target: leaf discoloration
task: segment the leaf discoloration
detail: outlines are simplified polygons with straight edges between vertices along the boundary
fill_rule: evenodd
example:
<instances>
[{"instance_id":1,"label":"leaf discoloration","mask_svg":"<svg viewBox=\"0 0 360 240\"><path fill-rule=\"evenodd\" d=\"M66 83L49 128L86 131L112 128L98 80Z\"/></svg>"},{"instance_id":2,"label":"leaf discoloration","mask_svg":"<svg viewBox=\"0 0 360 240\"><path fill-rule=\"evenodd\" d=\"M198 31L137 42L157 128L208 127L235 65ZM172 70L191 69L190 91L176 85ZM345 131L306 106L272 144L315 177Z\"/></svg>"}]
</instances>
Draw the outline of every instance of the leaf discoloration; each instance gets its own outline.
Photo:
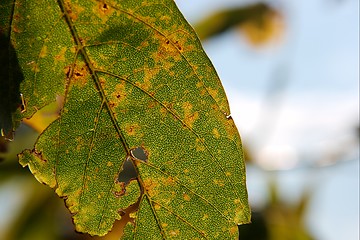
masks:
<instances>
[{"instance_id":1,"label":"leaf discoloration","mask_svg":"<svg viewBox=\"0 0 360 240\"><path fill-rule=\"evenodd\" d=\"M134 215L134 224L127 224L124 237L144 239L151 234L160 238L195 239L235 239L237 234L236 226L249 220L249 210L245 185L245 174L240 137L232 119L227 117L230 113L224 91L211 63L203 51L194 31L186 22L172 0L129 1L65 0L36 2L20 0L15 12L17 16L30 16L25 23L22 17L14 20L13 29L15 46L20 50L24 48L30 49L28 55L20 55L26 78L23 90L27 97L28 112L23 117L31 116L37 110L54 101L55 96L64 96L64 104L59 117L42 134L35 146L36 151L25 152L22 156L22 164L28 166L38 179L54 188L58 195L65 198L78 231L104 236L110 229L115 219L121 218L120 211L139 201L139 209ZM133 162L136 170L136 180L132 180L127 184L116 180L126 158ZM146 160L139 159L132 153L135 148L145 149ZM49 12L43 25L33 24L39 20L41 12Z\"/></svg>"}]
</instances>

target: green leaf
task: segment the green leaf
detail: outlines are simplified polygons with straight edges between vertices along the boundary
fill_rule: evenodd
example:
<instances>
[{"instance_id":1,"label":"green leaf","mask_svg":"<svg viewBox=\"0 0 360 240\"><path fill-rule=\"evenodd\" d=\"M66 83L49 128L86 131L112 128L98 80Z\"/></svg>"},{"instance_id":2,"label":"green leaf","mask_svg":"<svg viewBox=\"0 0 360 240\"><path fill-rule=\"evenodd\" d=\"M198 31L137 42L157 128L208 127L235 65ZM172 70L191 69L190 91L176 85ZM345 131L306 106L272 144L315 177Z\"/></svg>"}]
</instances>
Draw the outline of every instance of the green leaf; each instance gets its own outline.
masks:
<instances>
[{"instance_id":1,"label":"green leaf","mask_svg":"<svg viewBox=\"0 0 360 240\"><path fill-rule=\"evenodd\" d=\"M23 166L28 166L37 179L53 188L59 196L65 198L77 230L95 235L105 235L111 228L115 220L121 218L120 213L138 202L139 209L131 215L136 219L125 227L124 239L165 239L169 238L186 239L238 239L237 224L248 223L250 217L245 180L245 169L240 137L231 117L225 93L213 67L203 50L195 33L183 17L172 0L126 1L110 1L20 0L15 2L11 40L17 53L24 77L20 90L26 104L26 110L20 117L31 117L36 111L56 101L63 103L60 115L40 136L34 148L21 153L20 161ZM120 180L124 163L128 158L134 165L138 176L128 182Z\"/></svg>"}]
</instances>

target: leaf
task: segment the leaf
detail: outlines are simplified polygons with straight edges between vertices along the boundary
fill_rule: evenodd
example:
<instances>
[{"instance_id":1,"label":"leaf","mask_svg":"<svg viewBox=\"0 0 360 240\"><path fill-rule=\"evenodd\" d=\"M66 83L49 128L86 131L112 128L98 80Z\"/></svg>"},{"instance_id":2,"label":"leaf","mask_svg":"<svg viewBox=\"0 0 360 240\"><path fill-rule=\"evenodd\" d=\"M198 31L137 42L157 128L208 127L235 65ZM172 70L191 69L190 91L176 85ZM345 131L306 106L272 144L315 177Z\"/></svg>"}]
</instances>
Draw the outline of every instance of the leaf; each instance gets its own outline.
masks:
<instances>
[{"instance_id":1,"label":"leaf","mask_svg":"<svg viewBox=\"0 0 360 240\"><path fill-rule=\"evenodd\" d=\"M64 99L60 116L43 132L32 150L27 150L20 155L20 164L28 166L37 179L53 188L59 196L65 198L66 204L72 214L77 231L104 236L111 228L115 220L130 206L139 203L139 209L131 215L136 219L125 227L124 239L165 239L174 237L178 239L238 239L237 224L248 223L250 217L245 180L245 169L239 134L230 115L225 93L213 67L203 50L194 32L171 0L133 1L54 1L44 0L30 1L20 0L15 2L11 40L17 52L24 76L21 91L27 108L22 117L31 117L36 111L56 101L59 97ZM127 159L134 164L138 176L128 182L119 181L124 163Z\"/></svg>"}]
</instances>

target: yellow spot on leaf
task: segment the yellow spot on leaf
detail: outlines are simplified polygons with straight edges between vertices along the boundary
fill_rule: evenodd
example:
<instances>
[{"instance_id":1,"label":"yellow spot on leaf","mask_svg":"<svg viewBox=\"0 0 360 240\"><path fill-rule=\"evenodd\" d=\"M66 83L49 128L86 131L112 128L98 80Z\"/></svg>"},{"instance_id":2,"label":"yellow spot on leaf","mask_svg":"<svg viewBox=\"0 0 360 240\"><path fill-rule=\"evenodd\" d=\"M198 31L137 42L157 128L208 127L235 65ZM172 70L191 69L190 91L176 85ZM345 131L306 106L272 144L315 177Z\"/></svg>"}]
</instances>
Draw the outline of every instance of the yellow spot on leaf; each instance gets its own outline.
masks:
<instances>
[{"instance_id":1,"label":"yellow spot on leaf","mask_svg":"<svg viewBox=\"0 0 360 240\"><path fill-rule=\"evenodd\" d=\"M170 40L159 34L154 34L154 39L158 40L159 44L159 48L157 50L153 55L153 59L157 62L161 62L163 64L168 64L172 62L176 62L181 60L181 55L179 51L175 45ZM171 67L167 66L164 66L164 68L168 69Z\"/></svg>"},{"instance_id":2,"label":"yellow spot on leaf","mask_svg":"<svg viewBox=\"0 0 360 240\"><path fill-rule=\"evenodd\" d=\"M84 141L82 137L81 136L77 136L79 137L76 137L77 147L76 145L76 150L79 151L84 147Z\"/></svg>"},{"instance_id":3,"label":"yellow spot on leaf","mask_svg":"<svg viewBox=\"0 0 360 240\"><path fill-rule=\"evenodd\" d=\"M167 21L171 20L171 17L166 15L164 15L160 17L160 20L165 21Z\"/></svg>"},{"instance_id":4,"label":"yellow spot on leaf","mask_svg":"<svg viewBox=\"0 0 360 240\"><path fill-rule=\"evenodd\" d=\"M108 168L109 167L113 166L113 163L109 161L107 164Z\"/></svg>"},{"instance_id":5,"label":"yellow spot on leaf","mask_svg":"<svg viewBox=\"0 0 360 240\"><path fill-rule=\"evenodd\" d=\"M43 46L40 52L39 57L42 58L46 57L48 52L48 50L47 46Z\"/></svg>"},{"instance_id":6,"label":"yellow spot on leaf","mask_svg":"<svg viewBox=\"0 0 360 240\"><path fill-rule=\"evenodd\" d=\"M36 62L32 62L31 65L31 69L32 71L38 73L36 72L40 72L40 70L39 66Z\"/></svg>"},{"instance_id":7,"label":"yellow spot on leaf","mask_svg":"<svg viewBox=\"0 0 360 240\"><path fill-rule=\"evenodd\" d=\"M144 191L151 197L157 195L157 191L156 189L158 185L159 184L151 179L145 179L143 182L144 186L142 187L144 187Z\"/></svg>"},{"instance_id":8,"label":"yellow spot on leaf","mask_svg":"<svg viewBox=\"0 0 360 240\"><path fill-rule=\"evenodd\" d=\"M234 123L232 119L231 118L229 119L225 122L225 128L227 135L228 138L232 140L234 140L234 138L238 133Z\"/></svg>"},{"instance_id":9,"label":"yellow spot on leaf","mask_svg":"<svg viewBox=\"0 0 360 240\"><path fill-rule=\"evenodd\" d=\"M86 9L81 6L73 4L72 7L74 14L74 16L75 14L77 18L78 17L80 13L81 13Z\"/></svg>"},{"instance_id":10,"label":"yellow spot on leaf","mask_svg":"<svg viewBox=\"0 0 360 240\"><path fill-rule=\"evenodd\" d=\"M146 91L148 91L150 89L151 85L151 80L156 77L156 75L160 72L160 68L146 68L144 71L144 73L143 82L137 82L137 86L138 86L142 89Z\"/></svg>"},{"instance_id":11,"label":"yellow spot on leaf","mask_svg":"<svg viewBox=\"0 0 360 240\"><path fill-rule=\"evenodd\" d=\"M207 89L212 98L217 102L221 101L220 100L218 96L218 91L215 89L209 88Z\"/></svg>"},{"instance_id":12,"label":"yellow spot on leaf","mask_svg":"<svg viewBox=\"0 0 360 240\"><path fill-rule=\"evenodd\" d=\"M125 88L125 82L121 82L115 86L115 89L112 94L112 101L113 101L115 105L114 107L115 107L120 103L125 100L125 99L127 95Z\"/></svg>"},{"instance_id":13,"label":"yellow spot on leaf","mask_svg":"<svg viewBox=\"0 0 360 240\"><path fill-rule=\"evenodd\" d=\"M188 194L184 193L183 196L184 200L186 201L190 201L191 198L190 197Z\"/></svg>"},{"instance_id":14,"label":"yellow spot on leaf","mask_svg":"<svg viewBox=\"0 0 360 240\"><path fill-rule=\"evenodd\" d=\"M175 230L172 230L168 233L172 236L176 236L180 233L179 229Z\"/></svg>"},{"instance_id":15,"label":"yellow spot on leaf","mask_svg":"<svg viewBox=\"0 0 360 240\"><path fill-rule=\"evenodd\" d=\"M205 146L204 145L203 140L201 140L197 138L196 141L195 148L196 146L196 151L204 151L205 150Z\"/></svg>"},{"instance_id":16,"label":"yellow spot on leaf","mask_svg":"<svg viewBox=\"0 0 360 240\"><path fill-rule=\"evenodd\" d=\"M214 184L215 184L221 187L223 187L225 184L224 180L213 179L215 180L213 180Z\"/></svg>"},{"instance_id":17,"label":"yellow spot on leaf","mask_svg":"<svg viewBox=\"0 0 360 240\"><path fill-rule=\"evenodd\" d=\"M63 47L60 51L54 58L55 62L62 61L63 63L66 59L65 60L65 55L67 48L68 47Z\"/></svg>"},{"instance_id":18,"label":"yellow spot on leaf","mask_svg":"<svg viewBox=\"0 0 360 240\"><path fill-rule=\"evenodd\" d=\"M193 108L192 104L188 102L184 102L183 104L184 116L184 122L188 127L192 128L192 127L194 123L199 117L199 113L197 112L193 112L192 109Z\"/></svg>"},{"instance_id":19,"label":"yellow spot on leaf","mask_svg":"<svg viewBox=\"0 0 360 240\"><path fill-rule=\"evenodd\" d=\"M161 206L160 205L155 203L154 206L155 211L156 210L160 210L161 208Z\"/></svg>"},{"instance_id":20,"label":"yellow spot on leaf","mask_svg":"<svg viewBox=\"0 0 360 240\"><path fill-rule=\"evenodd\" d=\"M212 132L215 138L218 139L220 138L220 134L218 130L215 128L214 128Z\"/></svg>"}]
</instances>

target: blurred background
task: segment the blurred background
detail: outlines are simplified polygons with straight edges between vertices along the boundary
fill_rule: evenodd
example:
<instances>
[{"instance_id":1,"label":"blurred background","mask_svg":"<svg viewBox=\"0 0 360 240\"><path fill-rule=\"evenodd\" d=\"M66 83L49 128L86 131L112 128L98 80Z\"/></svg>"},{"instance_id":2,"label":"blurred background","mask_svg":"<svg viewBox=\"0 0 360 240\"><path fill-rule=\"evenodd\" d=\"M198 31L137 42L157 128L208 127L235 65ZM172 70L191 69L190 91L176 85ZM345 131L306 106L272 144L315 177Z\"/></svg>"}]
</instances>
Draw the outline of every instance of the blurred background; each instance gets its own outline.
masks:
<instances>
[{"instance_id":1,"label":"blurred background","mask_svg":"<svg viewBox=\"0 0 360 240\"><path fill-rule=\"evenodd\" d=\"M359 240L359 2L355 0L316 0L294 1L279 0L259 1L231 0L175 0L181 11L196 30L221 79L228 97L233 117L241 134L246 154L249 199L253 213L252 224L240 227L240 239L265 240L299 240L313 239L322 240ZM17 163L16 154L26 147L31 148L38 134L56 115L56 106L51 106L31 121L21 125L12 143L6 144L0 140L0 226L0 240L37 239L94 239L89 236L75 233L68 213L61 199L57 198L51 189L38 183L31 174ZM118 239L122 222L117 222L112 233L103 239Z\"/></svg>"}]
</instances>

